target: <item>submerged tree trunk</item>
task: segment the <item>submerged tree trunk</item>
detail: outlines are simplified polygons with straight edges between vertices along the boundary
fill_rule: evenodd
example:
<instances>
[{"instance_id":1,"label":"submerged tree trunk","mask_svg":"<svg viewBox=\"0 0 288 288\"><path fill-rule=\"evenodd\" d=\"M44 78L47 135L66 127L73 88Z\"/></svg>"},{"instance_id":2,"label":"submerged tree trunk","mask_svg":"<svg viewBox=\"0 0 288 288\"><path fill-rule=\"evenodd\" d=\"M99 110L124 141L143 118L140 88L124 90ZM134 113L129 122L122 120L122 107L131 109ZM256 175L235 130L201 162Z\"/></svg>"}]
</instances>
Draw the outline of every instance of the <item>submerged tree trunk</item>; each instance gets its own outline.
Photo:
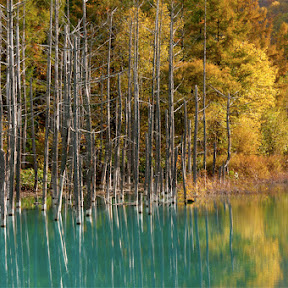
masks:
<instances>
[{"instance_id":1,"label":"submerged tree trunk","mask_svg":"<svg viewBox=\"0 0 288 288\"><path fill-rule=\"evenodd\" d=\"M2 88L2 75L1 60L0 63L0 150L3 150L3 105ZM2 16L2 11L0 8L0 55L2 55L2 48L3 50L2 43L3 31L2 22L3 14Z\"/></svg>"},{"instance_id":2,"label":"submerged tree trunk","mask_svg":"<svg viewBox=\"0 0 288 288\"><path fill-rule=\"evenodd\" d=\"M63 54L64 60L64 116L63 120L62 139L62 153L60 172L60 183L58 199L56 213L55 217L55 221L58 221L60 216L62 205L63 191L66 172L66 167L68 151L70 143L70 104L71 100L70 93L70 70L68 64L67 57L68 57L67 53L68 49L68 28L66 25L65 30L65 37L64 56Z\"/></svg>"},{"instance_id":3,"label":"submerged tree trunk","mask_svg":"<svg viewBox=\"0 0 288 288\"><path fill-rule=\"evenodd\" d=\"M50 105L51 83L51 65L52 43L52 28L53 22L52 24L53 10L53 0L51 0L50 5L50 22L48 38L48 48L47 79L46 100L45 124L45 132L44 153L44 157L43 178L43 185L42 206L42 210L46 210L47 188L47 184L49 153L49 127L50 109Z\"/></svg>"},{"instance_id":4,"label":"submerged tree trunk","mask_svg":"<svg viewBox=\"0 0 288 288\"><path fill-rule=\"evenodd\" d=\"M115 201L116 203L116 198L117 188L119 183L120 169L120 138L121 134L122 118L122 102L121 83L121 79L119 74L118 77L118 105L116 105L116 109L118 109L118 113L117 111L116 116L118 118L116 122L116 136L115 155L114 174L114 188L114 195Z\"/></svg>"},{"instance_id":5,"label":"submerged tree trunk","mask_svg":"<svg viewBox=\"0 0 288 288\"><path fill-rule=\"evenodd\" d=\"M188 174L191 174L192 170L191 152L191 131L192 127L191 129L192 123L191 125L191 121L189 118L188 123Z\"/></svg>"},{"instance_id":6,"label":"submerged tree trunk","mask_svg":"<svg viewBox=\"0 0 288 288\"><path fill-rule=\"evenodd\" d=\"M206 0L205 0L204 14L204 45L203 51L204 49L203 64L203 143L204 147L203 160L203 167L205 175L205 179L206 177L206 168L207 148L207 144L206 125L206 42L207 38L206 31Z\"/></svg>"},{"instance_id":7,"label":"submerged tree trunk","mask_svg":"<svg viewBox=\"0 0 288 288\"><path fill-rule=\"evenodd\" d=\"M13 38L14 40L13 31L13 0L10 0L8 7L8 48L8 56L9 60L8 67L9 72L7 76L7 90L9 94L7 96L10 101L11 117L9 125L10 129L10 137L9 135L10 141L9 145L10 150L9 161L9 205L8 213L12 216L14 215L14 193L15 181L16 151L16 140L17 118L17 107L15 91L15 84L14 61L14 49Z\"/></svg>"},{"instance_id":8,"label":"submerged tree trunk","mask_svg":"<svg viewBox=\"0 0 288 288\"><path fill-rule=\"evenodd\" d=\"M55 0L55 51L54 74L54 94L55 92L54 101L54 129L53 134L52 157L52 171L51 175L52 179L52 184L53 204L55 205L57 200L58 192L58 153L59 135L58 137L59 129L59 0Z\"/></svg>"},{"instance_id":9,"label":"submerged tree trunk","mask_svg":"<svg viewBox=\"0 0 288 288\"><path fill-rule=\"evenodd\" d=\"M74 123L73 140L74 162L74 178L73 176L74 182L74 204L76 212L76 223L81 224L80 206L80 202L79 195L80 197L79 184L80 180L79 169L79 147L78 130L79 126L78 113L79 106L78 101L78 91L77 93L78 85L78 51L77 38L75 35L74 42L74 72L73 70L74 76L74 92L73 113Z\"/></svg>"},{"instance_id":10,"label":"submerged tree trunk","mask_svg":"<svg viewBox=\"0 0 288 288\"><path fill-rule=\"evenodd\" d=\"M195 87L195 117L194 134L194 139L193 156L193 179L194 185L196 185L197 177L197 146L198 128L198 93L198 89L196 85Z\"/></svg>"},{"instance_id":11,"label":"submerged tree trunk","mask_svg":"<svg viewBox=\"0 0 288 288\"><path fill-rule=\"evenodd\" d=\"M169 51L169 90L168 94L169 116L169 125L168 123L169 131L169 136L168 134L169 140L169 155L168 160L169 164L172 169L170 174L174 175L173 167L175 162L173 152L174 154L174 135L175 131L174 122L174 8L175 10L174 4L174 0L171 0L170 23L170 28ZM173 196L173 188L172 188L174 181L173 177L172 179L168 179L171 196Z\"/></svg>"},{"instance_id":12,"label":"submerged tree trunk","mask_svg":"<svg viewBox=\"0 0 288 288\"><path fill-rule=\"evenodd\" d=\"M6 225L6 213L5 188L5 180L6 170L5 157L5 153L1 148L0 153L0 198L1 216L1 227L5 227ZM1 133L3 132L1 131L0 131Z\"/></svg>"},{"instance_id":13,"label":"submerged tree trunk","mask_svg":"<svg viewBox=\"0 0 288 288\"><path fill-rule=\"evenodd\" d=\"M136 24L135 31L134 54L134 130L134 140L135 144L134 165L134 193L137 203L137 205L139 200L138 197L139 171L139 159L140 137L140 121L139 98L139 94L138 71L138 53L139 27L139 1L137 0L136 7Z\"/></svg>"},{"instance_id":14,"label":"submerged tree trunk","mask_svg":"<svg viewBox=\"0 0 288 288\"><path fill-rule=\"evenodd\" d=\"M32 82L32 78L30 78L30 100L31 118L31 128L32 146L33 159L34 175L34 182L33 191L35 194L36 200L37 198L38 180L38 171L37 156L35 139L35 135L34 116L33 97Z\"/></svg>"},{"instance_id":15,"label":"submerged tree trunk","mask_svg":"<svg viewBox=\"0 0 288 288\"><path fill-rule=\"evenodd\" d=\"M21 134L22 126L22 113L21 80L21 74L20 67L21 69L20 48L20 41L19 20L19 5L17 8L17 14L16 35L16 60L17 64L16 69L17 67L16 73L17 87L16 85L17 91L18 116L17 135L17 144L16 149L17 153L16 174L16 208L21 208L20 189L21 191L21 175L20 177L21 169L21 163L22 153L21 144L22 140L21 138L22 132ZM0 88L1 90L1 85Z\"/></svg>"},{"instance_id":16,"label":"submerged tree trunk","mask_svg":"<svg viewBox=\"0 0 288 288\"><path fill-rule=\"evenodd\" d=\"M88 35L87 37L86 16L86 0L83 0L83 22L84 38L83 61L83 91L84 89L83 98L85 110L84 114L85 120L85 124L87 132L85 133L85 137L87 145L87 170L88 168L86 181L87 191L86 214L87 216L91 216L92 212L92 182L93 161L92 156L92 145L91 122L91 118L90 97L89 93L88 72L88 63L87 58L88 50L87 41Z\"/></svg>"},{"instance_id":17,"label":"submerged tree trunk","mask_svg":"<svg viewBox=\"0 0 288 288\"><path fill-rule=\"evenodd\" d=\"M26 60L25 62L26 54L26 26L26 19L25 21L26 13L26 3L24 0L23 7L23 13L22 34L22 80L23 86L22 84L23 90L23 96L24 116L24 120L22 134L23 139L22 140L22 150L23 154L22 155L22 167L25 168L26 162L26 153L27 133L27 111L26 90Z\"/></svg>"}]
</instances>

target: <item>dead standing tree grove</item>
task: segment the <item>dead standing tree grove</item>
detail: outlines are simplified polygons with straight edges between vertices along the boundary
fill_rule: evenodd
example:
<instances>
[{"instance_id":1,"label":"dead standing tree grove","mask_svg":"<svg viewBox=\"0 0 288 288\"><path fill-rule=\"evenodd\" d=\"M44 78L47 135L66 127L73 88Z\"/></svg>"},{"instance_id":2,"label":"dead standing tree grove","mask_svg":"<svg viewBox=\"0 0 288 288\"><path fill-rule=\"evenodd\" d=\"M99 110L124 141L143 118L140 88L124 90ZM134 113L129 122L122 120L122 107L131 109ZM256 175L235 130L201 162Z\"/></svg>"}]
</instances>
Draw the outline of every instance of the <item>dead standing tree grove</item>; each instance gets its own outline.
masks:
<instances>
[{"instance_id":1,"label":"dead standing tree grove","mask_svg":"<svg viewBox=\"0 0 288 288\"><path fill-rule=\"evenodd\" d=\"M142 204L139 194L142 180L140 160L142 154L140 122L144 110L140 105L142 101L140 64L139 55L140 20L139 15L141 6L138 0L134 2L133 15L130 20L128 69L117 71L113 74L114 68L113 41L113 16L117 9L108 12L108 20L104 28L108 28L108 38L106 44L107 74L93 80L93 57L87 46L92 45L87 24L86 0L83 0L83 18L75 28L69 21L69 17L61 17L59 0L50 0L50 21L48 34L46 89L44 98L46 103L45 114L44 162L43 173L42 210L47 209L48 175L51 166L52 182L52 195L55 206L55 220L60 219L65 180L73 184L77 223L82 223L81 208L85 196L86 215L91 215L92 201L95 197L97 167L95 158L98 148L98 134L100 134L102 144L106 135L106 146L104 163L102 173L102 190L106 190L105 197L107 203L112 203L111 196L112 190L116 205L119 190L123 199L126 187L133 181L133 192L136 205ZM151 92L151 100L149 104L147 149L146 174L145 180L148 187L149 210L153 200L159 201L164 186L171 202L176 202L178 148L175 144L175 124L174 95L176 90L174 86L175 50L175 34L177 30L175 23L180 8L171 0L170 7L169 61L168 108L166 115L166 156L165 173L166 185L163 185L163 173L161 149L164 136L161 132L161 110L162 102L160 98L161 48L162 2L158 0L155 4L155 16ZM25 73L25 66L20 71L20 46L24 44L19 42L19 17L16 23L16 48L14 48L13 2L8 0L7 48L7 72L6 95L9 111L7 118L9 124L7 136L8 151L5 171L6 179L6 187L9 191L9 213L13 214L14 208L13 203L16 160L17 152L21 150L21 145L16 145L16 139L20 140L21 131L17 130L23 106L26 114L26 92L25 83L21 84L20 75ZM92 102L95 83L100 83L101 89L100 110L107 115L106 119L101 115L102 123L96 123L91 108L95 103ZM185 133L181 148L183 171L186 170L187 131L191 133L186 116ZM32 136L35 173L37 179L36 131L32 126ZM30 104L32 113L34 102L31 81L30 88ZM125 94L120 82L127 78L127 90ZM25 101L21 102L21 91L24 91ZM52 141L49 142L50 129L53 129ZM1 208L5 200L5 196L1 194ZM111 80L118 75L118 84L114 85L117 81ZM106 85L106 99L102 96ZM52 151L52 157L49 157L49 145ZM32 122L34 124L34 116L31 112ZM187 115L187 108L185 103L185 115ZM117 86L116 92L111 89ZM191 147L190 139L187 146ZM99 149L102 155L102 145ZM101 131L96 130L100 125ZM126 73L126 78L121 76ZM115 111L116 116L111 115ZM18 157L18 168L20 162ZM3 130L1 134L3 140Z\"/></svg>"}]
</instances>

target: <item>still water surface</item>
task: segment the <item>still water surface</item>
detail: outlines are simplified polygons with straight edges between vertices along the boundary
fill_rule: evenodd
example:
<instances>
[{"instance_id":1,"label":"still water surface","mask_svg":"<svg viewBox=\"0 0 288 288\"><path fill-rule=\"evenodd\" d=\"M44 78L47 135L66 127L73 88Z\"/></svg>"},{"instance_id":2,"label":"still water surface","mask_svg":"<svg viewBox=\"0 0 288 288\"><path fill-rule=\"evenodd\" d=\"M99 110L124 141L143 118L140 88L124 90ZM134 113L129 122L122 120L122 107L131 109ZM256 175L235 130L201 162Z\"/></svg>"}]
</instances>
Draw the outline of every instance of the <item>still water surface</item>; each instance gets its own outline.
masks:
<instances>
[{"instance_id":1,"label":"still water surface","mask_svg":"<svg viewBox=\"0 0 288 288\"><path fill-rule=\"evenodd\" d=\"M257 286L288 286L288 194L282 192L267 196L255 196L235 197L229 200L209 201L205 206L199 207L192 206L164 207L155 208L152 216L138 214L134 207L97 207L93 212L92 222L86 220L82 226L76 226L71 208L63 209L61 222L54 222L52 212L48 211L46 216L38 209L15 214L14 221L9 217L6 229L0 229L0 286L65 287L102 287L143 287L164 286L168 287Z\"/></svg>"}]
</instances>

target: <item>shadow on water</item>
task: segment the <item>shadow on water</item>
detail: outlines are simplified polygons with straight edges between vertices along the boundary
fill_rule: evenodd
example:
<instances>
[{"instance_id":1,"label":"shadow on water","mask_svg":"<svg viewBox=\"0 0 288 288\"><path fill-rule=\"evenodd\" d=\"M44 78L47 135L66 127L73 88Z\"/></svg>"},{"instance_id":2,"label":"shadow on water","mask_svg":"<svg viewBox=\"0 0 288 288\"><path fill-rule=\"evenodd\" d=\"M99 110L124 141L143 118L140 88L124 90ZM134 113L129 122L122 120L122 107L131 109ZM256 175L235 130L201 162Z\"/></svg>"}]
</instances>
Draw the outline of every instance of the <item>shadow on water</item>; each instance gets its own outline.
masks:
<instances>
[{"instance_id":1,"label":"shadow on water","mask_svg":"<svg viewBox=\"0 0 288 288\"><path fill-rule=\"evenodd\" d=\"M24 211L8 218L7 227L0 230L0 267L1 271L0 286L7 287L39 286L44 287L92 287L125 287L129 286L138 287L195 286L199 287L222 286L287 286L288 258L288 230L286 226L288 198L286 194L276 195L251 199L233 198L227 202L222 200L209 203L203 207L186 206L154 207L150 217L145 210L140 215L135 207L106 206L93 208L91 218L85 220L82 225L76 225L74 212L67 206L63 207L62 216L58 222L53 221L53 211L42 212L36 209L32 211Z\"/></svg>"}]
</instances>

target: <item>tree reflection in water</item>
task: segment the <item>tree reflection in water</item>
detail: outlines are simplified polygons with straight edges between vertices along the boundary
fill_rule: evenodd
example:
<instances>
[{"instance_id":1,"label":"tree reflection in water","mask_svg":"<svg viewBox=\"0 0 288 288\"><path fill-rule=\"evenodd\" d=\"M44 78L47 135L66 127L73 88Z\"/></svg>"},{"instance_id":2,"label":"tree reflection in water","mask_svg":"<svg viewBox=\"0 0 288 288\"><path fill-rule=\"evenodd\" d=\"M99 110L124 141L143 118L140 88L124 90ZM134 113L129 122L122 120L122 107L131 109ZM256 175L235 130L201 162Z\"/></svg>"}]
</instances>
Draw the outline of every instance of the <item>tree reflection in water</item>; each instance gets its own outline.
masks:
<instances>
[{"instance_id":1,"label":"tree reflection in water","mask_svg":"<svg viewBox=\"0 0 288 288\"><path fill-rule=\"evenodd\" d=\"M269 286L287 286L288 258L287 240L288 232L286 227L288 196L284 195L280 196L260 198L248 203L246 199L231 199L224 207L223 202L208 203L205 207L184 206L154 207L150 217L145 210L140 215L134 207L93 207L92 217L84 221L83 225L76 225L72 210L66 205L59 222L53 221L53 212L47 210L46 214L38 210L22 212L8 218L7 227L0 230L0 266L1 272L0 287L18 286L72 287L105 286L113 287L126 286L155 286L159 287L172 286L178 287L189 286Z\"/></svg>"}]
</instances>

